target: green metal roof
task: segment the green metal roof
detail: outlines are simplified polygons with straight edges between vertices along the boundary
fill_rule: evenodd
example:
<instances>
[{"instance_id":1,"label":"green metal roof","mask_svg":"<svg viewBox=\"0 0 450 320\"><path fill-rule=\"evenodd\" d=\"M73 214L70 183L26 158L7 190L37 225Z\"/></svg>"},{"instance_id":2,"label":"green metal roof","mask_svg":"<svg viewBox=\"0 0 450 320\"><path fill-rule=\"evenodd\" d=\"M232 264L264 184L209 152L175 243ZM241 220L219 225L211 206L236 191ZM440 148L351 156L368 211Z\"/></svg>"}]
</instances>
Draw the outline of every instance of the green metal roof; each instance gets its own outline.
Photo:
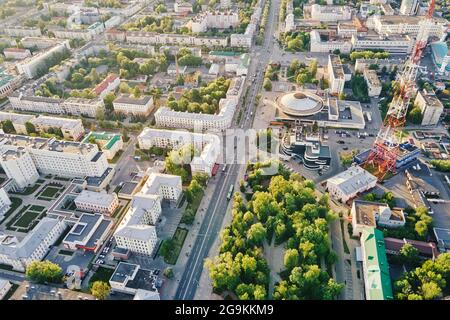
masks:
<instances>
[{"instance_id":1,"label":"green metal roof","mask_svg":"<svg viewBox=\"0 0 450 320\"><path fill-rule=\"evenodd\" d=\"M84 143L89 143L90 138L92 137L96 140L101 140L108 141L103 147L103 149L109 150L115 143L121 139L121 135L119 134L110 133L102 132L91 132L81 141Z\"/></svg>"},{"instance_id":2,"label":"green metal roof","mask_svg":"<svg viewBox=\"0 0 450 320\"><path fill-rule=\"evenodd\" d=\"M363 228L361 239L361 243L363 251L364 262L365 266L364 273L366 289L366 300L393 300L393 293L391 284L391 280L389 272L389 265L387 259L384 239L383 234L380 230L372 227Z\"/></svg>"}]
</instances>

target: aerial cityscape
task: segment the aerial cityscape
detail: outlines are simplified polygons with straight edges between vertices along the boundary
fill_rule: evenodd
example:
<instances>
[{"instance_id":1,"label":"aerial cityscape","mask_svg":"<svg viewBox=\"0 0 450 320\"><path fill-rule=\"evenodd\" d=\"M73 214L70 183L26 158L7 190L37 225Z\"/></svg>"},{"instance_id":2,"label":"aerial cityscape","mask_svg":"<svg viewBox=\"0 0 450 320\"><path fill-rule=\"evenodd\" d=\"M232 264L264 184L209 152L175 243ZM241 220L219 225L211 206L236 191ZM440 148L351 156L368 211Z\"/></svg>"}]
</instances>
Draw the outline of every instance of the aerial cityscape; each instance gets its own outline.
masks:
<instances>
[{"instance_id":1,"label":"aerial cityscape","mask_svg":"<svg viewBox=\"0 0 450 320\"><path fill-rule=\"evenodd\" d=\"M450 1L441 0L0 0L0 300L215 300L229 302L240 300L450 300L450 38Z\"/></svg>"}]
</instances>

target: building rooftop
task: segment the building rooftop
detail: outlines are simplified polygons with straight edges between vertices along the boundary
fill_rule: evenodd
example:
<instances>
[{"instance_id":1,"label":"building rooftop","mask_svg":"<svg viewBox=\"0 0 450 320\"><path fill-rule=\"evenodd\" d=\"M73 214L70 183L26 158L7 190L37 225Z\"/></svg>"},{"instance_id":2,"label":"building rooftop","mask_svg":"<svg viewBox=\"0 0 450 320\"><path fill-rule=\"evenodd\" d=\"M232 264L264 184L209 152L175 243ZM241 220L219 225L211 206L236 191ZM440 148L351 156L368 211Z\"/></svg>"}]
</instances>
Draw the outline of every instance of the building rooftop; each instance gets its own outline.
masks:
<instances>
[{"instance_id":1,"label":"building rooftop","mask_svg":"<svg viewBox=\"0 0 450 320\"><path fill-rule=\"evenodd\" d=\"M401 239L386 237L385 242L386 251L389 253L399 254L398 253L405 244L410 244L418 250L420 254L427 257L431 257L436 258L439 254L436 244L433 242L427 242L414 240L406 239L405 238Z\"/></svg>"},{"instance_id":2,"label":"building rooftop","mask_svg":"<svg viewBox=\"0 0 450 320\"><path fill-rule=\"evenodd\" d=\"M87 203L102 206L109 206L116 198L115 194L110 194L91 191L87 190L83 190L77 197L74 201L82 203Z\"/></svg>"},{"instance_id":3,"label":"building rooftop","mask_svg":"<svg viewBox=\"0 0 450 320\"><path fill-rule=\"evenodd\" d=\"M375 70L365 69L364 74L364 75L368 82L370 86L381 87L381 83Z\"/></svg>"},{"instance_id":4,"label":"building rooftop","mask_svg":"<svg viewBox=\"0 0 450 320\"><path fill-rule=\"evenodd\" d=\"M83 213L80 217L78 222L74 225L70 231L66 236L63 241L66 242L73 242L78 243L81 247L85 248L94 249L98 245L98 241L102 239L102 237L108 229L109 229L113 222L112 220L106 218L101 214L95 214Z\"/></svg>"},{"instance_id":5,"label":"building rooftop","mask_svg":"<svg viewBox=\"0 0 450 320\"><path fill-rule=\"evenodd\" d=\"M121 96L114 100L113 104L128 104L145 105L149 103L152 99L152 96L144 95L143 95L138 98L133 97L135 96L129 95L121 95Z\"/></svg>"},{"instance_id":6,"label":"building rooftop","mask_svg":"<svg viewBox=\"0 0 450 320\"><path fill-rule=\"evenodd\" d=\"M442 103L433 91L428 91L425 89L421 91L418 91L418 95L420 95L426 102L427 107L444 109L444 107Z\"/></svg>"},{"instance_id":7,"label":"building rooftop","mask_svg":"<svg viewBox=\"0 0 450 320\"><path fill-rule=\"evenodd\" d=\"M93 138L97 141L103 141L106 143L102 144L102 149L104 150L108 150L116 143L122 139L122 137L120 134L101 132L91 132L81 141L84 143L89 143L91 138Z\"/></svg>"},{"instance_id":8,"label":"building rooftop","mask_svg":"<svg viewBox=\"0 0 450 320\"><path fill-rule=\"evenodd\" d=\"M391 209L388 205L383 203L366 201L360 200L355 200L352 205L355 209L356 216L355 216L357 224L366 226L371 227L376 227L376 222L379 216L383 215L390 216L389 220L400 221L405 221L404 215L402 210L397 208Z\"/></svg>"},{"instance_id":9,"label":"building rooftop","mask_svg":"<svg viewBox=\"0 0 450 320\"><path fill-rule=\"evenodd\" d=\"M26 125L24 124L37 116L34 115L20 114L16 113L0 111L0 121L9 120L14 124L17 124Z\"/></svg>"},{"instance_id":10,"label":"building rooftop","mask_svg":"<svg viewBox=\"0 0 450 320\"><path fill-rule=\"evenodd\" d=\"M384 239L383 234L381 231L375 228L364 228L361 237L361 243L364 253L364 264L365 266L364 273L366 289L366 300L393 300L393 294L389 269L389 265L387 259Z\"/></svg>"},{"instance_id":11,"label":"building rooftop","mask_svg":"<svg viewBox=\"0 0 450 320\"><path fill-rule=\"evenodd\" d=\"M342 64L339 56L337 55L332 54L328 56L331 63L332 68L333 69L328 71L331 72L332 72L334 76L335 79L344 79L344 72Z\"/></svg>"},{"instance_id":12,"label":"building rooftop","mask_svg":"<svg viewBox=\"0 0 450 320\"><path fill-rule=\"evenodd\" d=\"M331 178L328 179L328 182L334 184L339 188L346 194L351 194L361 189L362 186L366 186L378 180L377 178L362 168L358 166L353 166L348 169Z\"/></svg>"},{"instance_id":13,"label":"building rooftop","mask_svg":"<svg viewBox=\"0 0 450 320\"><path fill-rule=\"evenodd\" d=\"M82 122L81 119L73 119L57 117L44 116L40 116L36 118L35 118L31 121L34 125L41 126L56 127L69 130L72 129L82 126Z\"/></svg>"},{"instance_id":14,"label":"building rooftop","mask_svg":"<svg viewBox=\"0 0 450 320\"><path fill-rule=\"evenodd\" d=\"M146 182L142 188L140 192L146 194L159 194L159 190L161 185L165 185L176 188L177 187L181 189L182 183L181 177L179 176L152 172L149 176Z\"/></svg>"},{"instance_id":15,"label":"building rooftop","mask_svg":"<svg viewBox=\"0 0 450 320\"><path fill-rule=\"evenodd\" d=\"M77 291L44 285L37 284L28 282L29 281L23 281L19 287L15 292L11 298L11 300L77 300L96 300L94 296L84 293Z\"/></svg>"},{"instance_id":16,"label":"building rooftop","mask_svg":"<svg viewBox=\"0 0 450 320\"><path fill-rule=\"evenodd\" d=\"M119 78L118 75L114 74L109 74L105 79L96 86L93 90L94 93L98 95L102 93L109 85L117 79Z\"/></svg>"}]
</instances>

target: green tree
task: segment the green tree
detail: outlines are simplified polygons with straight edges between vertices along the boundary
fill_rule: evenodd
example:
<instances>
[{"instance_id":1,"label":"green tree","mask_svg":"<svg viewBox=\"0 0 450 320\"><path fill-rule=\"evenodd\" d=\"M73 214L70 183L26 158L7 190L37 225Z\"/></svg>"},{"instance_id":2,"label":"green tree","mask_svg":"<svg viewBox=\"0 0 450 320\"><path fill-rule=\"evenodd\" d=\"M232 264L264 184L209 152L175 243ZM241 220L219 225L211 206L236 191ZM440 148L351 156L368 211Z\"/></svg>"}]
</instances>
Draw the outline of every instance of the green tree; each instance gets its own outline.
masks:
<instances>
[{"instance_id":1,"label":"green tree","mask_svg":"<svg viewBox=\"0 0 450 320\"><path fill-rule=\"evenodd\" d=\"M272 89L272 84L269 78L264 78L263 84L263 88L267 91L271 91Z\"/></svg>"},{"instance_id":2,"label":"green tree","mask_svg":"<svg viewBox=\"0 0 450 320\"><path fill-rule=\"evenodd\" d=\"M399 252L399 257L401 262L407 265L412 266L418 265L420 261L419 252L416 248L411 245L411 244L408 243L403 245Z\"/></svg>"},{"instance_id":3,"label":"green tree","mask_svg":"<svg viewBox=\"0 0 450 320\"><path fill-rule=\"evenodd\" d=\"M62 270L60 266L51 262L47 260L43 261L39 261L35 260L28 264L26 271L26 276L29 280L34 281L40 283L49 282L56 283L60 283L63 275Z\"/></svg>"},{"instance_id":4,"label":"green tree","mask_svg":"<svg viewBox=\"0 0 450 320\"><path fill-rule=\"evenodd\" d=\"M92 285L91 290L90 288L91 293L96 299L100 300L104 300L109 296L111 288L108 283L101 281L95 281Z\"/></svg>"},{"instance_id":5,"label":"green tree","mask_svg":"<svg viewBox=\"0 0 450 320\"><path fill-rule=\"evenodd\" d=\"M111 92L106 95L105 96L103 100L104 102L105 108L110 112L114 110L113 103L113 102L116 98L116 95L113 93Z\"/></svg>"},{"instance_id":6,"label":"green tree","mask_svg":"<svg viewBox=\"0 0 450 320\"><path fill-rule=\"evenodd\" d=\"M258 222L252 225L251 226L247 232L247 238L250 244L258 246L262 245L263 242L266 237L266 230L262 224Z\"/></svg>"},{"instance_id":7,"label":"green tree","mask_svg":"<svg viewBox=\"0 0 450 320\"><path fill-rule=\"evenodd\" d=\"M2 128L4 132L9 134L14 133L16 133L14 126L11 120L8 119L1 122Z\"/></svg>"},{"instance_id":8,"label":"green tree","mask_svg":"<svg viewBox=\"0 0 450 320\"><path fill-rule=\"evenodd\" d=\"M134 86L133 93L134 98L140 98L141 94L141 92L139 88L139 87L136 86L135 88Z\"/></svg>"},{"instance_id":9,"label":"green tree","mask_svg":"<svg viewBox=\"0 0 450 320\"><path fill-rule=\"evenodd\" d=\"M164 270L164 276L169 279L172 279L174 277L174 273L172 268L168 267Z\"/></svg>"},{"instance_id":10,"label":"green tree","mask_svg":"<svg viewBox=\"0 0 450 320\"><path fill-rule=\"evenodd\" d=\"M287 270L291 270L298 265L299 259L299 253L297 249L287 249L284 256L284 266L285 266Z\"/></svg>"},{"instance_id":11,"label":"green tree","mask_svg":"<svg viewBox=\"0 0 450 320\"><path fill-rule=\"evenodd\" d=\"M32 134L37 132L35 127L33 123L29 122L26 122L25 124L26 130L28 134Z\"/></svg>"}]
</instances>

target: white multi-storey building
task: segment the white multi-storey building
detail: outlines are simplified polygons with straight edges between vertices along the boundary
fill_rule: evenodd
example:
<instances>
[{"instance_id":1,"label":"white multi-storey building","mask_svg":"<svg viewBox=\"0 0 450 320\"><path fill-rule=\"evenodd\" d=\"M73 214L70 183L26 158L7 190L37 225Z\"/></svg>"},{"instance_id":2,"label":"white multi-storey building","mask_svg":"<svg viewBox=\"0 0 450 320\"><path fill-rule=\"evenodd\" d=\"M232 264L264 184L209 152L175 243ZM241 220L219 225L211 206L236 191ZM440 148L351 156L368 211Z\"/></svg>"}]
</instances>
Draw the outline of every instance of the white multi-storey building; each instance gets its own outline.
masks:
<instances>
[{"instance_id":1,"label":"white multi-storey building","mask_svg":"<svg viewBox=\"0 0 450 320\"><path fill-rule=\"evenodd\" d=\"M174 12L178 14L187 14L191 12L192 12L193 8L192 9L192 4L188 2L180 1L178 1L178 0L174 2Z\"/></svg>"},{"instance_id":2,"label":"white multi-storey building","mask_svg":"<svg viewBox=\"0 0 450 320\"><path fill-rule=\"evenodd\" d=\"M26 49L18 48L5 48L3 52L5 58L10 59L21 60L31 56L31 54L30 50Z\"/></svg>"},{"instance_id":3,"label":"white multi-storey building","mask_svg":"<svg viewBox=\"0 0 450 320\"><path fill-rule=\"evenodd\" d=\"M364 78L367 84L368 90L368 95L371 97L377 97L381 94L382 86L377 74L375 70L371 70L367 68L366 68L363 73Z\"/></svg>"},{"instance_id":4,"label":"white multi-storey building","mask_svg":"<svg viewBox=\"0 0 450 320\"><path fill-rule=\"evenodd\" d=\"M375 187L377 182L377 178L362 168L358 166L352 166L352 167L327 180L327 188L330 196L344 203L351 199L355 197L360 193Z\"/></svg>"},{"instance_id":5,"label":"white multi-storey building","mask_svg":"<svg viewBox=\"0 0 450 320\"><path fill-rule=\"evenodd\" d=\"M34 184L39 178L39 174L29 152L21 148L16 149L18 150L4 150L0 156L0 164L5 172L9 178L13 180L17 188L22 189L26 187Z\"/></svg>"},{"instance_id":6,"label":"white multi-storey building","mask_svg":"<svg viewBox=\"0 0 450 320\"><path fill-rule=\"evenodd\" d=\"M413 38L407 35L405 36L394 35L386 37L375 35L358 36L353 35L351 40L353 48L353 50L357 51L372 50L384 50L384 51L396 54L409 54L412 50L415 42Z\"/></svg>"},{"instance_id":7,"label":"white multi-storey building","mask_svg":"<svg viewBox=\"0 0 450 320\"><path fill-rule=\"evenodd\" d=\"M63 114L64 110L61 105L63 100L58 98L53 98L37 96L31 96L23 94L24 93L15 92L8 97L9 100L13 109L21 111L37 112L57 114Z\"/></svg>"},{"instance_id":8,"label":"white multi-storey building","mask_svg":"<svg viewBox=\"0 0 450 320\"><path fill-rule=\"evenodd\" d=\"M181 177L177 176L162 174L151 173L142 190L133 197L129 209L117 229L114 235L118 247L128 249L135 253L146 255L151 255L157 243L157 237L155 225L158 221L161 214L161 202L163 198L172 201L177 201L182 191Z\"/></svg>"},{"instance_id":9,"label":"white multi-storey building","mask_svg":"<svg viewBox=\"0 0 450 320\"><path fill-rule=\"evenodd\" d=\"M119 201L116 193L112 193L110 194L91 191L88 190L84 190L75 198L74 202L77 208L77 209L88 212L100 213L108 215L112 215L119 205Z\"/></svg>"},{"instance_id":10,"label":"white multi-storey building","mask_svg":"<svg viewBox=\"0 0 450 320\"><path fill-rule=\"evenodd\" d=\"M158 127L194 129L203 131L216 130L224 130L230 127L240 98L242 94L245 80L245 76L233 78L227 91L226 98L219 100L219 114L202 114L186 112L175 111L165 107L159 108L155 114L155 120Z\"/></svg>"},{"instance_id":11,"label":"white multi-storey building","mask_svg":"<svg viewBox=\"0 0 450 320\"><path fill-rule=\"evenodd\" d=\"M20 40L23 47L29 49L33 48L37 48L39 50L47 49L56 45L61 41L54 38L50 38L41 36L39 37L26 37Z\"/></svg>"},{"instance_id":12,"label":"white multi-storey building","mask_svg":"<svg viewBox=\"0 0 450 320\"><path fill-rule=\"evenodd\" d=\"M33 228L32 232L29 232L21 242L14 236L6 234L0 234L0 264L4 264L12 266L14 270L24 272L29 264L33 261L39 261L43 259L49 250L49 249L62 234L66 227L66 223L62 220L45 217Z\"/></svg>"},{"instance_id":13,"label":"white multi-storey building","mask_svg":"<svg viewBox=\"0 0 450 320\"><path fill-rule=\"evenodd\" d=\"M319 30L312 30L310 33L310 52L331 53L336 50L338 50L342 53L349 54L352 48L351 41L343 39L329 40L330 39L322 40L321 34Z\"/></svg>"},{"instance_id":14,"label":"white multi-storey building","mask_svg":"<svg viewBox=\"0 0 450 320\"><path fill-rule=\"evenodd\" d=\"M102 110L104 110L104 103L102 99L92 99L76 98L72 97L65 100L61 105L63 113L70 115L80 115L88 117L95 118L97 113Z\"/></svg>"},{"instance_id":15,"label":"white multi-storey building","mask_svg":"<svg viewBox=\"0 0 450 320\"><path fill-rule=\"evenodd\" d=\"M131 95L122 95L113 101L114 111L126 114L143 115L149 115L153 109L154 105L152 96L142 95L141 97L137 98Z\"/></svg>"},{"instance_id":16,"label":"white multi-storey building","mask_svg":"<svg viewBox=\"0 0 450 320\"><path fill-rule=\"evenodd\" d=\"M42 35L40 28L34 27L14 26L6 26L4 29L5 34L6 34L13 37L38 37Z\"/></svg>"},{"instance_id":17,"label":"white multi-storey building","mask_svg":"<svg viewBox=\"0 0 450 320\"><path fill-rule=\"evenodd\" d=\"M195 46L218 47L228 47L228 37L200 37L188 35L176 34L162 34L147 32L136 31L134 32L126 32L126 41L129 43L143 44L156 45L176 45ZM116 37L120 37L117 34Z\"/></svg>"},{"instance_id":18,"label":"white multi-storey building","mask_svg":"<svg viewBox=\"0 0 450 320\"><path fill-rule=\"evenodd\" d=\"M3 221L4 215L4 214L8 212L12 203L5 188L3 184L1 185L0 186L0 221Z\"/></svg>"},{"instance_id":19,"label":"white multi-storey building","mask_svg":"<svg viewBox=\"0 0 450 320\"><path fill-rule=\"evenodd\" d=\"M164 148L177 149L189 143L193 144L194 148L200 151L200 156L194 156L190 164L192 173L205 173L211 176L212 169L220 154L220 141L219 137L213 134L206 134L192 133L183 131L154 129L150 128L145 128L138 137L138 142L141 149L148 149L154 146Z\"/></svg>"},{"instance_id":20,"label":"white multi-storey building","mask_svg":"<svg viewBox=\"0 0 450 320\"><path fill-rule=\"evenodd\" d=\"M63 134L63 137L67 139L71 139L76 141L84 135L84 128L81 119L73 119L63 118L44 116L40 116L29 121L35 126L38 131L42 131L46 132L51 128L59 128Z\"/></svg>"},{"instance_id":21,"label":"white multi-storey building","mask_svg":"<svg viewBox=\"0 0 450 320\"><path fill-rule=\"evenodd\" d=\"M418 91L414 104L420 108L422 112L422 121L421 126L433 126L438 124L441 114L443 113L444 107L441 101L437 97L433 91L428 91L424 89L423 91Z\"/></svg>"},{"instance_id":22,"label":"white multi-storey building","mask_svg":"<svg viewBox=\"0 0 450 320\"><path fill-rule=\"evenodd\" d=\"M402 35L407 34L414 37L419 33L423 20L421 16L410 16L388 15L374 15L368 19L367 24L376 32L381 35ZM448 25L447 20L439 17L433 17L433 24L429 28L429 36L441 38L445 34L447 33Z\"/></svg>"},{"instance_id":23,"label":"white multi-storey building","mask_svg":"<svg viewBox=\"0 0 450 320\"><path fill-rule=\"evenodd\" d=\"M351 20L352 16L352 12L350 7L346 6L330 5L323 5L313 4L311 7L311 19L326 22L326 21L333 22L340 21Z\"/></svg>"},{"instance_id":24,"label":"white multi-storey building","mask_svg":"<svg viewBox=\"0 0 450 320\"><path fill-rule=\"evenodd\" d=\"M328 62L328 69L330 88L330 93L334 94L338 94L342 93L344 88L345 82L345 76L342 64L339 56L337 55L329 55Z\"/></svg>"},{"instance_id":25,"label":"white multi-storey building","mask_svg":"<svg viewBox=\"0 0 450 320\"><path fill-rule=\"evenodd\" d=\"M51 139L8 134L0 134L0 152L13 151L19 152L24 151L29 153L36 169L43 174L54 174L65 177L84 177L88 176L99 177L103 175L108 167L108 163L104 154L98 150L98 146L94 144L57 140L53 138ZM14 179L14 176L9 177Z\"/></svg>"},{"instance_id":26,"label":"white multi-storey building","mask_svg":"<svg viewBox=\"0 0 450 320\"><path fill-rule=\"evenodd\" d=\"M69 41L64 41L43 52L41 52L22 61L17 64L16 67L19 74L24 74L28 79L32 79L36 76L38 71L45 63L45 62L55 54L64 52L66 50L70 50Z\"/></svg>"},{"instance_id":27,"label":"white multi-storey building","mask_svg":"<svg viewBox=\"0 0 450 320\"><path fill-rule=\"evenodd\" d=\"M24 78L24 76L20 75L18 76L14 75L4 72L0 71L0 98L3 98L8 96L11 94L22 85Z\"/></svg>"},{"instance_id":28,"label":"white multi-storey building","mask_svg":"<svg viewBox=\"0 0 450 320\"><path fill-rule=\"evenodd\" d=\"M403 15L414 15L417 13L419 6L420 1L418 0L402 0L400 8L400 13Z\"/></svg>"},{"instance_id":29,"label":"white multi-storey building","mask_svg":"<svg viewBox=\"0 0 450 320\"><path fill-rule=\"evenodd\" d=\"M220 29L225 29L234 28L239 25L239 15L237 12L229 11L223 11L225 12L217 11L208 11L199 14L195 18L191 20L191 29L193 33L201 33L213 28Z\"/></svg>"}]
</instances>

